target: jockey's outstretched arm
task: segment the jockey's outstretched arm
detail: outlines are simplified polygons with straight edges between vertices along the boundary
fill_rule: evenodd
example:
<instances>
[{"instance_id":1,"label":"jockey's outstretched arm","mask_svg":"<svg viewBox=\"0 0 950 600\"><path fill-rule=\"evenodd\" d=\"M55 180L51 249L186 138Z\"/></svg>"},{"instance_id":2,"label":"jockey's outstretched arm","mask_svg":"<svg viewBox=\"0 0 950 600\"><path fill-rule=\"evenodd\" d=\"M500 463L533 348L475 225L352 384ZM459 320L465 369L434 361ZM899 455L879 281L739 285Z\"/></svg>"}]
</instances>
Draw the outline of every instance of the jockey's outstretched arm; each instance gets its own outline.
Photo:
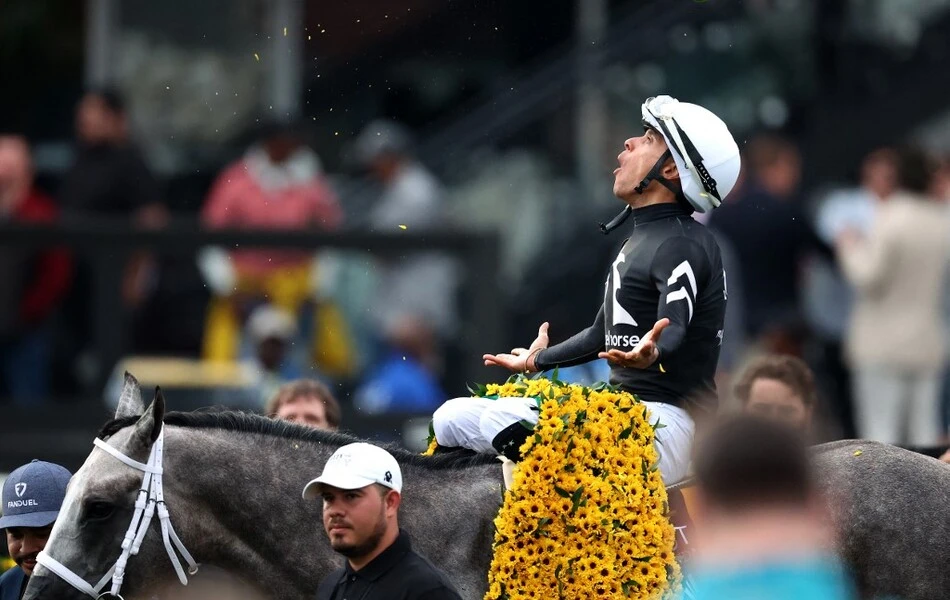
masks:
<instances>
[{"instance_id":1,"label":"jockey's outstretched arm","mask_svg":"<svg viewBox=\"0 0 950 600\"><path fill-rule=\"evenodd\" d=\"M563 342L542 350L534 356L534 371L544 371L558 367L569 367L585 363L596 359L599 353L605 349L604 338L604 309L602 305L593 324Z\"/></svg>"}]
</instances>

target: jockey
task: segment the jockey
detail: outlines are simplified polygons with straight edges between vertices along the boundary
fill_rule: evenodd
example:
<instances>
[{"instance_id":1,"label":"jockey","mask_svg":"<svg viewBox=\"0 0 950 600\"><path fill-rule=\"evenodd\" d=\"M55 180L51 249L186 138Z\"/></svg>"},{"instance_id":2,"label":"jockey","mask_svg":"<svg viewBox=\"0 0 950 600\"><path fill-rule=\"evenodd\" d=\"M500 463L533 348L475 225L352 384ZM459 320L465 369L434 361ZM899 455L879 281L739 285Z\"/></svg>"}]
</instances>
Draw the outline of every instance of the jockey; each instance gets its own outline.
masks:
<instances>
[{"instance_id":1,"label":"jockey","mask_svg":"<svg viewBox=\"0 0 950 600\"><path fill-rule=\"evenodd\" d=\"M591 326L559 344L548 348L548 323L543 324L530 348L515 348L509 353L483 356L486 365L498 365L515 372L532 373L606 358L611 366L611 383L638 396L649 407L652 422L658 419L665 427L656 430L660 458L659 469L667 485L682 481L687 475L694 428L693 414L715 411L716 386L714 380L722 341L727 292L726 278L718 246L710 232L690 216L695 210L704 213L718 207L737 182L740 169L740 152L724 121L705 108L666 96L651 97L642 105L643 135L626 140L614 172L613 193L628 206L609 225L600 225L605 234L621 225L632 214L634 226L608 272L603 305ZM437 443L443 448L462 447L481 452L497 452L516 462L520 458L518 450L531 432L522 422L537 423L538 409L534 398L500 398L496 400L465 397L446 401L434 414L433 427Z\"/></svg>"}]
</instances>

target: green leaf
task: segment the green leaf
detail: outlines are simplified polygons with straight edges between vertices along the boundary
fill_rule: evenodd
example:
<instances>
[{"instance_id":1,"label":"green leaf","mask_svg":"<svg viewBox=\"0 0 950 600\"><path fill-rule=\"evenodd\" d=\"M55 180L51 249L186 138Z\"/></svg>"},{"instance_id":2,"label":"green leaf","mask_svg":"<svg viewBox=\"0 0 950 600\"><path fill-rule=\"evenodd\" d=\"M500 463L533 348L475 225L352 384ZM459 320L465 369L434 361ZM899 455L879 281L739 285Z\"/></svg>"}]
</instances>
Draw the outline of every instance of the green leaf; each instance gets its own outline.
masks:
<instances>
[{"instance_id":1,"label":"green leaf","mask_svg":"<svg viewBox=\"0 0 950 600\"><path fill-rule=\"evenodd\" d=\"M534 438L536 444L541 444L543 440L540 434L536 434L535 433Z\"/></svg>"},{"instance_id":2,"label":"green leaf","mask_svg":"<svg viewBox=\"0 0 950 600\"><path fill-rule=\"evenodd\" d=\"M627 531L626 527L622 521L615 519L612 522L612 523L614 530L622 530Z\"/></svg>"},{"instance_id":3,"label":"green leaf","mask_svg":"<svg viewBox=\"0 0 950 600\"><path fill-rule=\"evenodd\" d=\"M571 395L567 394L563 394L556 397L556 400L559 406L563 404L571 399Z\"/></svg>"},{"instance_id":4,"label":"green leaf","mask_svg":"<svg viewBox=\"0 0 950 600\"><path fill-rule=\"evenodd\" d=\"M556 366L553 371L550 379L552 383L552 384L559 385L562 383L558 380L559 368Z\"/></svg>"},{"instance_id":5,"label":"green leaf","mask_svg":"<svg viewBox=\"0 0 950 600\"><path fill-rule=\"evenodd\" d=\"M541 535L549 535L549 532L544 531L544 527L549 524L553 520L549 517L542 517L539 521L537 526L531 534L536 536Z\"/></svg>"},{"instance_id":6,"label":"green leaf","mask_svg":"<svg viewBox=\"0 0 950 600\"><path fill-rule=\"evenodd\" d=\"M525 420L519 420L520 424L526 429L530 431L533 431L535 427L535 423Z\"/></svg>"},{"instance_id":7,"label":"green leaf","mask_svg":"<svg viewBox=\"0 0 950 600\"><path fill-rule=\"evenodd\" d=\"M426 441L426 446L431 445L432 441L435 440L435 435L433 422L431 419L428 425L428 435Z\"/></svg>"},{"instance_id":8,"label":"green leaf","mask_svg":"<svg viewBox=\"0 0 950 600\"><path fill-rule=\"evenodd\" d=\"M621 583L623 596L629 596L631 592L635 590L639 590L641 586L636 580L631 579Z\"/></svg>"},{"instance_id":9,"label":"green leaf","mask_svg":"<svg viewBox=\"0 0 950 600\"><path fill-rule=\"evenodd\" d=\"M577 531L577 527L569 523L568 522L567 518L564 514L560 514L560 519L567 533L573 533ZM568 572L570 573L570 569Z\"/></svg>"},{"instance_id":10,"label":"green leaf","mask_svg":"<svg viewBox=\"0 0 950 600\"><path fill-rule=\"evenodd\" d=\"M565 453L566 456L569 455L575 446L575 444L573 438L571 438L568 443L567 446Z\"/></svg>"},{"instance_id":11,"label":"green leaf","mask_svg":"<svg viewBox=\"0 0 950 600\"><path fill-rule=\"evenodd\" d=\"M571 498L571 493L556 485L554 487L555 492L560 496L564 498Z\"/></svg>"},{"instance_id":12,"label":"green leaf","mask_svg":"<svg viewBox=\"0 0 950 600\"><path fill-rule=\"evenodd\" d=\"M572 473L576 471L576 467L573 463L569 463L564 466L564 471L567 472Z\"/></svg>"},{"instance_id":13,"label":"green leaf","mask_svg":"<svg viewBox=\"0 0 950 600\"><path fill-rule=\"evenodd\" d=\"M633 427L632 425L622 430L618 437L618 442L619 440L623 440L625 439L631 435L633 431Z\"/></svg>"},{"instance_id":14,"label":"green leaf","mask_svg":"<svg viewBox=\"0 0 950 600\"><path fill-rule=\"evenodd\" d=\"M586 410L581 410L576 413L575 426L579 426L587 421L587 415Z\"/></svg>"},{"instance_id":15,"label":"green leaf","mask_svg":"<svg viewBox=\"0 0 950 600\"><path fill-rule=\"evenodd\" d=\"M583 484L575 490L571 496L572 507L570 513L572 515L576 512L577 508L581 505L581 500L584 488Z\"/></svg>"}]
</instances>

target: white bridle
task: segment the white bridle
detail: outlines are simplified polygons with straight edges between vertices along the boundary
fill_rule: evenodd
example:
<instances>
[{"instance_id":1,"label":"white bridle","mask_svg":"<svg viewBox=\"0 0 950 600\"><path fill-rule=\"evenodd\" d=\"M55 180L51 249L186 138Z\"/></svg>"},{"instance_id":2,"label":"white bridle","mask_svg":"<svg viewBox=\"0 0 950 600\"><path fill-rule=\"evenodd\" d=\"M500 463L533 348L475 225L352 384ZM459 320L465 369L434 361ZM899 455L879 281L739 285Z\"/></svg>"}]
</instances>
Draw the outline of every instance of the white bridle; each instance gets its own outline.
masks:
<instances>
[{"instance_id":1,"label":"white bridle","mask_svg":"<svg viewBox=\"0 0 950 600\"><path fill-rule=\"evenodd\" d=\"M181 583L187 586L188 580L175 549L179 551L189 566L188 573L193 576L198 572L198 565L182 543L170 522L170 516L164 501L162 476L164 428L151 448L148 462L144 464L130 458L98 438L93 441L96 446L127 465L144 473L142 484L135 503L135 510L132 521L122 542L122 552L114 565L94 587L82 578L44 551L39 553L36 560L78 590L96 599L108 596L122 598L119 594L124 578L126 565L129 557L137 554L156 510L159 516L164 545ZM111 577L112 585L110 592L101 592Z\"/></svg>"}]
</instances>

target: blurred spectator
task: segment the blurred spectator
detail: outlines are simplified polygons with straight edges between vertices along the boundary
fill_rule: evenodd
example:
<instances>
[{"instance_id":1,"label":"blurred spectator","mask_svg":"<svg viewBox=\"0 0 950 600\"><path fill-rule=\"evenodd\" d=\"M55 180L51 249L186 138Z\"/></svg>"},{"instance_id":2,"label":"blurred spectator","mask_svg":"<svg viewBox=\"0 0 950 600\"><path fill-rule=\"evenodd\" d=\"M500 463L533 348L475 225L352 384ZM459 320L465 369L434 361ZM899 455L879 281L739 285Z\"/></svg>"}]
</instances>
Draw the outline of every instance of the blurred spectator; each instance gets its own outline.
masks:
<instances>
[{"instance_id":1,"label":"blurred spectator","mask_svg":"<svg viewBox=\"0 0 950 600\"><path fill-rule=\"evenodd\" d=\"M318 156L304 142L291 124L269 123L261 131L259 141L249 148L242 158L226 168L218 177L203 208L202 221L205 227L292 230L333 230L340 226L343 216L337 198L326 179ZM312 253L297 250L259 249L226 251L214 248L204 252L199 260L206 280L216 296L211 303L206 327L203 355L207 360L233 360L240 354L242 326L251 310L266 299L293 315L299 315L307 309L320 279L314 274L315 261ZM352 369L349 347L338 311L327 301L317 303L314 321L314 359L325 371L340 375L348 374Z\"/></svg>"},{"instance_id":2,"label":"blurred spectator","mask_svg":"<svg viewBox=\"0 0 950 600\"><path fill-rule=\"evenodd\" d=\"M391 323L386 332L381 360L370 372L366 380L354 393L354 404L358 409L370 414L391 413L418 413L430 414L447 399L436 378L438 356L433 331L423 321L410 317L403 317Z\"/></svg>"},{"instance_id":3,"label":"blurred spectator","mask_svg":"<svg viewBox=\"0 0 950 600\"><path fill-rule=\"evenodd\" d=\"M833 257L823 257L810 262L805 273L804 294L806 298L805 308L813 334L817 352L814 363L818 383L832 401L831 407L841 429L840 437L853 437L856 433L854 422L851 373L845 361L844 341L854 302L854 292ZM815 223L817 231L823 242L832 245L843 231L850 229L867 233L872 225L876 209L880 202L891 196L897 190L897 155L893 149L881 148L870 153L862 162L859 187L832 192L821 203L816 212Z\"/></svg>"},{"instance_id":4,"label":"blurred spectator","mask_svg":"<svg viewBox=\"0 0 950 600\"><path fill-rule=\"evenodd\" d=\"M801 359L788 355L764 355L752 360L746 367L735 386L735 395L745 413L781 423L804 434L809 432L816 401L814 382L811 371Z\"/></svg>"},{"instance_id":5,"label":"blurred spectator","mask_svg":"<svg viewBox=\"0 0 950 600\"><path fill-rule=\"evenodd\" d=\"M80 101L76 112L77 156L73 165L64 177L60 193L63 209L73 215L92 217L114 217L134 220L141 225L155 227L163 225L168 217L161 199L160 188L142 156L130 141L128 121L124 101L116 90L102 89L88 92Z\"/></svg>"},{"instance_id":6,"label":"blurred spectator","mask_svg":"<svg viewBox=\"0 0 950 600\"><path fill-rule=\"evenodd\" d=\"M696 442L695 469L698 485L691 511L695 525L691 538L692 554L689 569L694 585L690 597L696 600L730 600L738 598L837 600L856 598L856 593L841 560L835 553L834 532L815 487L802 434L779 423L749 415L742 415L725 420Z\"/></svg>"},{"instance_id":7,"label":"blurred spectator","mask_svg":"<svg viewBox=\"0 0 950 600\"><path fill-rule=\"evenodd\" d=\"M879 204L872 227L865 236L851 228L839 234L837 244L839 259L846 277L855 286L856 302L847 335L847 357L855 373L854 394L859 436L893 444L930 445L937 443L943 433L939 411L939 382L947 351L942 301L950 258L950 217L945 208L926 195L930 187L935 167L925 153L906 148L899 155L898 181L900 190Z\"/></svg>"},{"instance_id":8,"label":"blurred spectator","mask_svg":"<svg viewBox=\"0 0 950 600\"><path fill-rule=\"evenodd\" d=\"M269 304L264 304L255 309L248 321L247 330L254 349L254 354L251 361L259 378L256 393L258 397L257 406L261 406L276 393L280 386L303 375L303 371L290 354L292 342L297 332L296 324L290 314Z\"/></svg>"},{"instance_id":9,"label":"blurred spectator","mask_svg":"<svg viewBox=\"0 0 950 600\"><path fill-rule=\"evenodd\" d=\"M751 342L763 344L763 351L801 355L802 338L798 291L800 266L808 252L816 247L816 239L805 218L798 195L801 172L801 158L798 150L790 141L776 135L760 135L748 143L744 157L749 165L749 178L738 195L734 194L710 217L710 227L724 235L731 243L741 271L743 300L745 305L745 327Z\"/></svg>"},{"instance_id":10,"label":"blurred spectator","mask_svg":"<svg viewBox=\"0 0 950 600\"><path fill-rule=\"evenodd\" d=\"M941 202L950 203L950 156L943 156L940 161L932 182L930 195Z\"/></svg>"},{"instance_id":11,"label":"blurred spectator","mask_svg":"<svg viewBox=\"0 0 950 600\"><path fill-rule=\"evenodd\" d=\"M401 125L390 121L378 120L368 124L355 141L356 160L383 184L384 191L370 213L369 225L374 231L397 232L404 228L410 232L431 231L446 225L443 191L437 180L413 155L410 133ZM453 333L456 321L455 293L456 266L449 258L437 253L418 252L382 262L379 288L386 291L374 312L384 328L406 316L418 317L430 323L440 337L446 338Z\"/></svg>"},{"instance_id":12,"label":"blurred spectator","mask_svg":"<svg viewBox=\"0 0 950 600\"><path fill-rule=\"evenodd\" d=\"M128 118L124 101L116 89L103 88L88 91L77 105L75 118L76 150L75 160L62 179L58 195L64 221L89 220L117 220L146 228L161 228L167 223L169 215L162 200L160 187L137 147L131 142ZM85 353L96 354L99 349L91 347L92 333L90 319L95 265L81 258L77 263L76 282L66 303L66 324L57 334L58 347L56 352L74 363L70 368L71 376L82 371L74 367L81 362L77 357ZM130 342L133 318L149 298L159 275L159 263L153 255L145 251L133 253L126 257L120 290L124 311L115 315L117 327L126 343ZM76 382L96 385L93 380Z\"/></svg>"},{"instance_id":13,"label":"blurred spectator","mask_svg":"<svg viewBox=\"0 0 950 600\"><path fill-rule=\"evenodd\" d=\"M401 125L392 121L379 120L368 123L355 142L356 159L361 165L370 170L371 175L384 185L384 192L370 213L370 226L378 230L393 230L401 224L413 229L422 228L433 228L441 225L443 213L441 186L433 175L412 156L412 141L409 132Z\"/></svg>"},{"instance_id":14,"label":"blurred spectator","mask_svg":"<svg viewBox=\"0 0 950 600\"><path fill-rule=\"evenodd\" d=\"M0 334L0 398L9 397L21 404L41 402L49 396L49 387L54 313L64 298L71 280L72 266L70 256L63 250L50 250L38 253L15 248L4 248L0 255ZM59 212L51 199L34 187L32 162L27 141L20 136L0 135L0 222L23 223L44 223L56 220Z\"/></svg>"},{"instance_id":15,"label":"blurred spectator","mask_svg":"<svg viewBox=\"0 0 950 600\"><path fill-rule=\"evenodd\" d=\"M341 407L327 386L320 382L312 379L301 379L283 384L271 398L265 408L265 414L269 417L310 426L316 428L334 431L339 428L341 421Z\"/></svg>"}]
</instances>

